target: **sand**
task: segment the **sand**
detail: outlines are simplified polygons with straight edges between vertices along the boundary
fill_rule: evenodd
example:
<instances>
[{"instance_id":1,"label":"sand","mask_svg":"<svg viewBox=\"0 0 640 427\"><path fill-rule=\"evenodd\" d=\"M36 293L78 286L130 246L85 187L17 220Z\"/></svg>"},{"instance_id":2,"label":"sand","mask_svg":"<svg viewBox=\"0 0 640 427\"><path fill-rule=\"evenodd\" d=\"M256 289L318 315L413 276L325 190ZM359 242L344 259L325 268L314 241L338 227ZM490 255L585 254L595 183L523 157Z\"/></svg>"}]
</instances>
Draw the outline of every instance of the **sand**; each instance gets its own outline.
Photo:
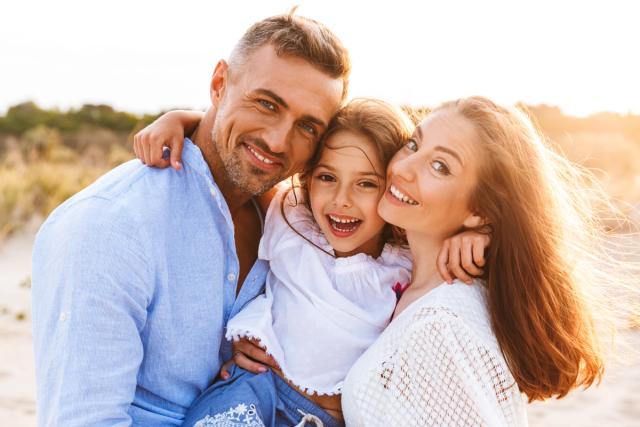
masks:
<instances>
[{"instance_id":1,"label":"sand","mask_svg":"<svg viewBox=\"0 0 640 427\"><path fill-rule=\"evenodd\" d=\"M35 220L28 228L0 245L0 426L22 427L35 425L35 379L32 344L29 276L31 265L31 249L38 224ZM582 427L612 425L619 427L640 426L640 352L629 354L626 361L619 361L609 366L602 385L583 391L575 391L564 399L531 404L528 408L529 422L532 427L543 426L547 427L576 425ZM640 330L631 330L621 333L632 348L640 349Z\"/></svg>"}]
</instances>

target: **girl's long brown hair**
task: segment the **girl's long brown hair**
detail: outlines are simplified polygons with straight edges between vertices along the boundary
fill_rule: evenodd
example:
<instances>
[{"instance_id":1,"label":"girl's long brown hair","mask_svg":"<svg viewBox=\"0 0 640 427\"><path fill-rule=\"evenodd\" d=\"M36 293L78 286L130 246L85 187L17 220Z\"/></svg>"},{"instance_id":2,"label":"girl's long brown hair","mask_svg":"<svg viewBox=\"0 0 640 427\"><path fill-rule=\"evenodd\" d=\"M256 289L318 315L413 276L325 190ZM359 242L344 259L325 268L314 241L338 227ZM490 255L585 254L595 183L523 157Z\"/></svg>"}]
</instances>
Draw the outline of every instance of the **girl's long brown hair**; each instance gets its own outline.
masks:
<instances>
[{"instance_id":1,"label":"girl's long brown hair","mask_svg":"<svg viewBox=\"0 0 640 427\"><path fill-rule=\"evenodd\" d=\"M521 111L498 106L486 98L473 97L445 104L437 109L451 109L474 124L480 145L478 184L470 198L470 207L489 222L492 232L485 277L488 289L488 305L494 330L503 354L520 389L531 401L563 396L576 386L588 386L600 380L604 370L603 357L598 338L594 307L588 293L589 285L606 277L600 266L609 259L602 248L603 228L593 214L592 186L585 185L585 174L545 145L529 118Z\"/></svg>"}]
</instances>

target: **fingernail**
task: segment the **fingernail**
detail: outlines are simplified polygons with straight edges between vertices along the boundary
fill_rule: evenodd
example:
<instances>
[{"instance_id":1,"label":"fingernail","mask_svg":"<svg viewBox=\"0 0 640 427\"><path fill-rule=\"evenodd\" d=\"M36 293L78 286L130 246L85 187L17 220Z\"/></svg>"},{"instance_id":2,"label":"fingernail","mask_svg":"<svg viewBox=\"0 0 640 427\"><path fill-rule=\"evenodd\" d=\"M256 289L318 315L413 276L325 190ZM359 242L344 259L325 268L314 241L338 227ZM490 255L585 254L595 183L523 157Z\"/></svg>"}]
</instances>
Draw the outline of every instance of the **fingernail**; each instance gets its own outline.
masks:
<instances>
[{"instance_id":1,"label":"fingernail","mask_svg":"<svg viewBox=\"0 0 640 427\"><path fill-rule=\"evenodd\" d=\"M224 380L227 380L229 378L229 374L225 372L226 373L222 373L221 376Z\"/></svg>"},{"instance_id":2,"label":"fingernail","mask_svg":"<svg viewBox=\"0 0 640 427\"><path fill-rule=\"evenodd\" d=\"M267 372L267 368L263 367L259 367L258 370L259 372L263 373Z\"/></svg>"}]
</instances>

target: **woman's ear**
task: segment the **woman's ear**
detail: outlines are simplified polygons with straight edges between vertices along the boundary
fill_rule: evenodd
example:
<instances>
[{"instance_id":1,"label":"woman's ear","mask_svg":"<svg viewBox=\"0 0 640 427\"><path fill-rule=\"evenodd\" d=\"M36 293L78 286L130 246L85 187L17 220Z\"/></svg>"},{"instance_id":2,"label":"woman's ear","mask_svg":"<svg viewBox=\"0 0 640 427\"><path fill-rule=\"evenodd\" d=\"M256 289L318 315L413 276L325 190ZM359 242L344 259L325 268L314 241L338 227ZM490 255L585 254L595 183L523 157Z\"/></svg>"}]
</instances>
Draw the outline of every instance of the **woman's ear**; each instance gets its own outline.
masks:
<instances>
[{"instance_id":1,"label":"woman's ear","mask_svg":"<svg viewBox=\"0 0 640 427\"><path fill-rule=\"evenodd\" d=\"M218 104L223 94L225 89L228 82L228 65L225 60L220 60L217 64L214 71L211 82L210 87L210 93L211 101L214 106L218 106Z\"/></svg>"},{"instance_id":2,"label":"woman's ear","mask_svg":"<svg viewBox=\"0 0 640 427\"><path fill-rule=\"evenodd\" d=\"M471 229L480 227L488 224L488 221L484 218L476 214L471 214L464 220L463 224L465 228L467 228Z\"/></svg>"}]
</instances>

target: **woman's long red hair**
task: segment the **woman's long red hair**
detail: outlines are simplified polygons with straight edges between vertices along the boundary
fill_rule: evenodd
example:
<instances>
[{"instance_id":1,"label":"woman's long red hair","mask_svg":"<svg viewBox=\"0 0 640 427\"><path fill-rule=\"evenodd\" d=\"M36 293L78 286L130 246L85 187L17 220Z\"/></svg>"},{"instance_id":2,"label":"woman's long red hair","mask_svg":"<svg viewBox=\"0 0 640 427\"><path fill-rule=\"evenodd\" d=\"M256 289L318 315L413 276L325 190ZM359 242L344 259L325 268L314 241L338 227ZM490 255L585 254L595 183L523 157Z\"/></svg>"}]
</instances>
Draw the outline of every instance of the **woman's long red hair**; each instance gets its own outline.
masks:
<instances>
[{"instance_id":1,"label":"woman's long red hair","mask_svg":"<svg viewBox=\"0 0 640 427\"><path fill-rule=\"evenodd\" d=\"M584 262L593 257L594 246L590 236L601 231L591 215L587 193L581 190L581 172L546 146L528 118L522 112L501 107L484 98L472 97L443 105L438 109L452 109L473 124L477 133L481 154L478 183L470 199L470 206L489 222L492 229L491 245L486 268L486 281L488 288L488 304L494 330L505 358L520 389L531 401L564 396L575 386L588 386L601 378L604 366L591 304L584 287L595 279Z\"/></svg>"}]
</instances>

